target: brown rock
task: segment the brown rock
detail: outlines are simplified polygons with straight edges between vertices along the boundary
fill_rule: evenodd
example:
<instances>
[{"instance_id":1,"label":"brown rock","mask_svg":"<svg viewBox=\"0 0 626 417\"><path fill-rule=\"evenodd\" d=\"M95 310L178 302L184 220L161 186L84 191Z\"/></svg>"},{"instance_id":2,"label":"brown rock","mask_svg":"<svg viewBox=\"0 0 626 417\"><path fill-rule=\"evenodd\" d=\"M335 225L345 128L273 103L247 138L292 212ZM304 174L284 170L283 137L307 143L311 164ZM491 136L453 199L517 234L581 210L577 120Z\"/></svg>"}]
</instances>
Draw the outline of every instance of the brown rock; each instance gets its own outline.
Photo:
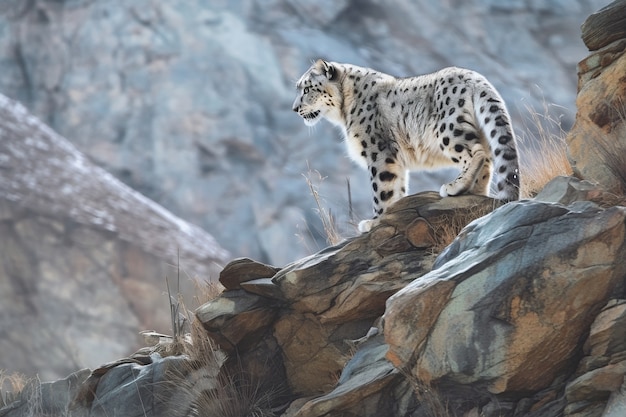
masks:
<instances>
[{"instance_id":1,"label":"brown rock","mask_svg":"<svg viewBox=\"0 0 626 417\"><path fill-rule=\"evenodd\" d=\"M220 273L219 282L227 289L241 289L240 283L260 278L270 278L276 274L280 269L248 258L239 258L233 260L226 265Z\"/></svg>"},{"instance_id":2,"label":"brown rock","mask_svg":"<svg viewBox=\"0 0 626 417\"><path fill-rule=\"evenodd\" d=\"M386 327L385 335L387 343L392 347L387 354L387 358L398 368L402 368L408 364L416 351L420 351L434 323L449 300L450 295L455 287L454 283L443 280L431 273L431 279L424 278L414 281L389 301L384 316ZM415 322L418 316L420 321Z\"/></svg>"},{"instance_id":3,"label":"brown rock","mask_svg":"<svg viewBox=\"0 0 626 417\"><path fill-rule=\"evenodd\" d=\"M624 377L626 374L626 361L608 365L583 374L567 385L565 394L568 401L572 403L583 401L594 401L601 400L606 401L609 397L611 393L618 391L624 382Z\"/></svg>"},{"instance_id":4,"label":"brown rock","mask_svg":"<svg viewBox=\"0 0 626 417\"><path fill-rule=\"evenodd\" d=\"M404 381L400 373L385 357L388 347L384 342L382 335L378 335L364 343L350 360L344 369L337 385L334 389L324 395L311 400L301 406L295 417L318 417L344 414L345 415L365 416L402 415L416 402L412 392L412 388L408 382Z\"/></svg>"},{"instance_id":5,"label":"brown rock","mask_svg":"<svg viewBox=\"0 0 626 417\"><path fill-rule=\"evenodd\" d=\"M436 243L433 232L432 228L424 218L418 218L409 225L407 229L407 238L412 245L417 248L426 248L434 246Z\"/></svg>"},{"instance_id":6,"label":"brown rock","mask_svg":"<svg viewBox=\"0 0 626 417\"><path fill-rule=\"evenodd\" d=\"M231 352L236 348L245 351L250 345L255 343L265 331L273 322L277 312L276 306L269 300L263 297L247 293L242 290L232 290L223 292L219 297L206 303L198 308L195 313L196 317L200 320L209 335L225 350Z\"/></svg>"},{"instance_id":7,"label":"brown rock","mask_svg":"<svg viewBox=\"0 0 626 417\"><path fill-rule=\"evenodd\" d=\"M626 38L608 46L597 54L607 54L602 60L591 57L581 63L579 70L579 90L577 98L577 112L575 124L566 139L568 147L568 157L576 176L598 184L605 190L618 195L624 195L626 179L624 154L626 155L626 110L624 106L626 102L626 56ZM589 70L589 61L597 62L597 69L593 64Z\"/></svg>"},{"instance_id":8,"label":"brown rock","mask_svg":"<svg viewBox=\"0 0 626 417\"><path fill-rule=\"evenodd\" d=\"M626 38L626 1L622 0L616 0L587 18L581 27L582 33L582 39L586 46L592 51L599 49L618 39Z\"/></svg>"},{"instance_id":9,"label":"brown rock","mask_svg":"<svg viewBox=\"0 0 626 417\"><path fill-rule=\"evenodd\" d=\"M598 315L592 325L589 336L584 346L585 353L593 357L610 357L615 354L626 351L626 300L612 300Z\"/></svg>"},{"instance_id":10,"label":"brown rock","mask_svg":"<svg viewBox=\"0 0 626 417\"><path fill-rule=\"evenodd\" d=\"M320 394L329 390L336 384L340 372L347 361L348 346L343 339L334 340L333 334L337 327L321 326L318 320L311 314L299 314L295 312L279 318L274 327L274 335L283 352L284 364L289 384L294 393L305 395Z\"/></svg>"}]
</instances>

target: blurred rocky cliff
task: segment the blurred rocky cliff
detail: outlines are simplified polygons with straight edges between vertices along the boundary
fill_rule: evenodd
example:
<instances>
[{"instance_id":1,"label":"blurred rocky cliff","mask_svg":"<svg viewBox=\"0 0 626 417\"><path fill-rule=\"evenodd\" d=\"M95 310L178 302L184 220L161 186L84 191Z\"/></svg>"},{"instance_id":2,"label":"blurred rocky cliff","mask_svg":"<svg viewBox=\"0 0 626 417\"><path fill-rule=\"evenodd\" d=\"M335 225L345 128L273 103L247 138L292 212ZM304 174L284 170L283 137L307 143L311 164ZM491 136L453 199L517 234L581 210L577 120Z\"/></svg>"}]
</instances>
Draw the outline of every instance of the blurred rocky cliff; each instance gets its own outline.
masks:
<instances>
[{"instance_id":1,"label":"blurred rocky cliff","mask_svg":"<svg viewBox=\"0 0 626 417\"><path fill-rule=\"evenodd\" d=\"M196 288L216 272L229 254L207 233L177 217L124 184L91 162L71 144L35 118L20 104L0 95L0 335L0 369L48 379L63 376L77 367L94 366L130 353L141 346L139 331L151 329L169 333L171 329L166 277L175 295L178 289L192 306Z\"/></svg>"},{"instance_id":2,"label":"blurred rocky cliff","mask_svg":"<svg viewBox=\"0 0 626 417\"><path fill-rule=\"evenodd\" d=\"M592 12L605 4L605 0L426 1L352 0L305 2L289 0L243 0L239 1L173 0L165 2L152 0L5 0L0 5L0 92L19 101L88 156L118 178L181 217L209 231L230 253L284 265L325 245L314 201L303 176L312 170L312 180L346 236L352 233L346 178L350 181L353 207L358 217L370 215L368 179L345 158L338 132L326 125L310 130L290 111L294 82L317 56L371 67L400 76L424 73L452 64L482 71L505 96L520 133L525 131L526 105L543 114L543 103L555 104L549 110L568 127L573 121L576 79L574 66L586 53L578 32L581 23ZM427 174L412 182L412 191L438 188Z\"/></svg>"}]
</instances>

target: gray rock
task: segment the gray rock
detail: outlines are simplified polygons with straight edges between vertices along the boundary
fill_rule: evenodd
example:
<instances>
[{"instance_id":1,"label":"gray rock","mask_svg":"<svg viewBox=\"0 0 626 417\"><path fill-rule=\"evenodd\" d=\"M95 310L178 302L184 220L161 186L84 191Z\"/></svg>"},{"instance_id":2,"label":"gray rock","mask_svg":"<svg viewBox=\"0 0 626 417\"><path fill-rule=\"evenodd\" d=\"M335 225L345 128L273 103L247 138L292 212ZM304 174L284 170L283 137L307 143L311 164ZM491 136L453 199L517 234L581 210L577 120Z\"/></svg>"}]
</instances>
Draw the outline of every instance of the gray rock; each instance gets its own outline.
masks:
<instances>
[{"instance_id":1,"label":"gray rock","mask_svg":"<svg viewBox=\"0 0 626 417\"><path fill-rule=\"evenodd\" d=\"M88 399L79 394L74 400L71 408L72 416L81 417L134 417L184 415L181 409L185 408L185 404L178 404L175 395L177 391L175 386L170 385L174 375L180 378L191 370L188 359L182 356L160 358L159 354L152 354L148 363L124 363L110 368L98 379L91 397L87 394Z\"/></svg>"},{"instance_id":2,"label":"gray rock","mask_svg":"<svg viewBox=\"0 0 626 417\"><path fill-rule=\"evenodd\" d=\"M31 379L20 393L17 398L5 407L0 407L0 416L5 417L31 417L35 413L40 413L44 415L64 416L68 414L70 404L78 393L82 385L92 372L88 369L84 369L75 372L65 378L57 380L53 382L42 382L37 378Z\"/></svg>"},{"instance_id":3,"label":"gray rock","mask_svg":"<svg viewBox=\"0 0 626 417\"><path fill-rule=\"evenodd\" d=\"M586 46L592 51L598 50L616 40L626 38L626 31L624 28L626 25L626 9L624 1L616 0L587 18L581 26L582 34L582 39Z\"/></svg>"},{"instance_id":4,"label":"gray rock","mask_svg":"<svg viewBox=\"0 0 626 417\"><path fill-rule=\"evenodd\" d=\"M403 378L400 373L385 357L388 348L382 334L370 339L360 346L355 354L346 365L336 387L331 391L302 405L294 417L317 417L343 414L350 415L405 415L417 407L414 395L409 395L410 400L408 404L397 400L403 398L406 392L412 392L412 387L406 381L401 382Z\"/></svg>"},{"instance_id":5,"label":"gray rock","mask_svg":"<svg viewBox=\"0 0 626 417\"><path fill-rule=\"evenodd\" d=\"M564 371L577 352L576 344L588 330L590 319L622 288L625 269L623 248L625 211L622 206L602 210L590 202L575 203L568 207L532 201L507 204L488 215L471 223L438 258L431 272L416 280L388 300L385 315L385 338L391 349L388 356L397 367L412 367L413 373L428 382L445 381L449 383L484 386L491 393L514 392L522 389L537 390L545 388L559 373Z\"/></svg>"},{"instance_id":6,"label":"gray rock","mask_svg":"<svg viewBox=\"0 0 626 417\"><path fill-rule=\"evenodd\" d=\"M618 417L626 415L626 388L623 383L618 391L612 393L610 397L607 405L603 412L602 417Z\"/></svg>"},{"instance_id":7,"label":"gray rock","mask_svg":"<svg viewBox=\"0 0 626 417\"><path fill-rule=\"evenodd\" d=\"M560 176L548 182L540 192L536 195L535 200L540 201L556 203L567 205L579 201L587 201L591 199L600 197L602 193L598 186L588 181L582 181L573 177L566 177Z\"/></svg>"}]
</instances>

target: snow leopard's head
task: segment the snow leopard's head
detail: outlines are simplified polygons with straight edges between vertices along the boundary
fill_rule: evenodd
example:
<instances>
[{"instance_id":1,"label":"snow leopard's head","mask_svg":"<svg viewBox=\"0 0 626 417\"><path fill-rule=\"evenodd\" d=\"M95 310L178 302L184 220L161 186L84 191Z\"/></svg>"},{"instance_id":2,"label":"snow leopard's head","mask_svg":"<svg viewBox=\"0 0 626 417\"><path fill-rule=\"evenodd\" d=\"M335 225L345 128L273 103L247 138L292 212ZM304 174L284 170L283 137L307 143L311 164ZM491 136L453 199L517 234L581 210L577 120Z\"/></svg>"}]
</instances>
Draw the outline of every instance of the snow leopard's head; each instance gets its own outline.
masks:
<instances>
[{"instance_id":1,"label":"snow leopard's head","mask_svg":"<svg viewBox=\"0 0 626 417\"><path fill-rule=\"evenodd\" d=\"M323 117L327 118L330 122L341 123L341 108L342 100L338 74L339 70L337 64L319 59L301 76L296 85L298 95L293 104L292 109L302 117L306 125L311 126L315 124Z\"/></svg>"}]
</instances>

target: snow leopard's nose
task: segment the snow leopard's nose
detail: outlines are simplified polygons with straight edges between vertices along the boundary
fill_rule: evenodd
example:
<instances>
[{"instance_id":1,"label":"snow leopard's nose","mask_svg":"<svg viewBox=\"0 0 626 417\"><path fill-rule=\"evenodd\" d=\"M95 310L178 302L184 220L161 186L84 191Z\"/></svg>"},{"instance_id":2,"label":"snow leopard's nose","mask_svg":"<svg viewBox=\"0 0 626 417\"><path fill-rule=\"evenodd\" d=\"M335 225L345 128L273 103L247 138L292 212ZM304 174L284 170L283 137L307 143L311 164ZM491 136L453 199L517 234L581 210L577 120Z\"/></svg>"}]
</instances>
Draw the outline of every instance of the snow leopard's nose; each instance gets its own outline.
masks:
<instances>
[{"instance_id":1,"label":"snow leopard's nose","mask_svg":"<svg viewBox=\"0 0 626 417\"><path fill-rule=\"evenodd\" d=\"M299 111L301 107L301 98L299 97L297 97L294 101L292 105L292 110L295 112L299 112Z\"/></svg>"}]
</instances>

